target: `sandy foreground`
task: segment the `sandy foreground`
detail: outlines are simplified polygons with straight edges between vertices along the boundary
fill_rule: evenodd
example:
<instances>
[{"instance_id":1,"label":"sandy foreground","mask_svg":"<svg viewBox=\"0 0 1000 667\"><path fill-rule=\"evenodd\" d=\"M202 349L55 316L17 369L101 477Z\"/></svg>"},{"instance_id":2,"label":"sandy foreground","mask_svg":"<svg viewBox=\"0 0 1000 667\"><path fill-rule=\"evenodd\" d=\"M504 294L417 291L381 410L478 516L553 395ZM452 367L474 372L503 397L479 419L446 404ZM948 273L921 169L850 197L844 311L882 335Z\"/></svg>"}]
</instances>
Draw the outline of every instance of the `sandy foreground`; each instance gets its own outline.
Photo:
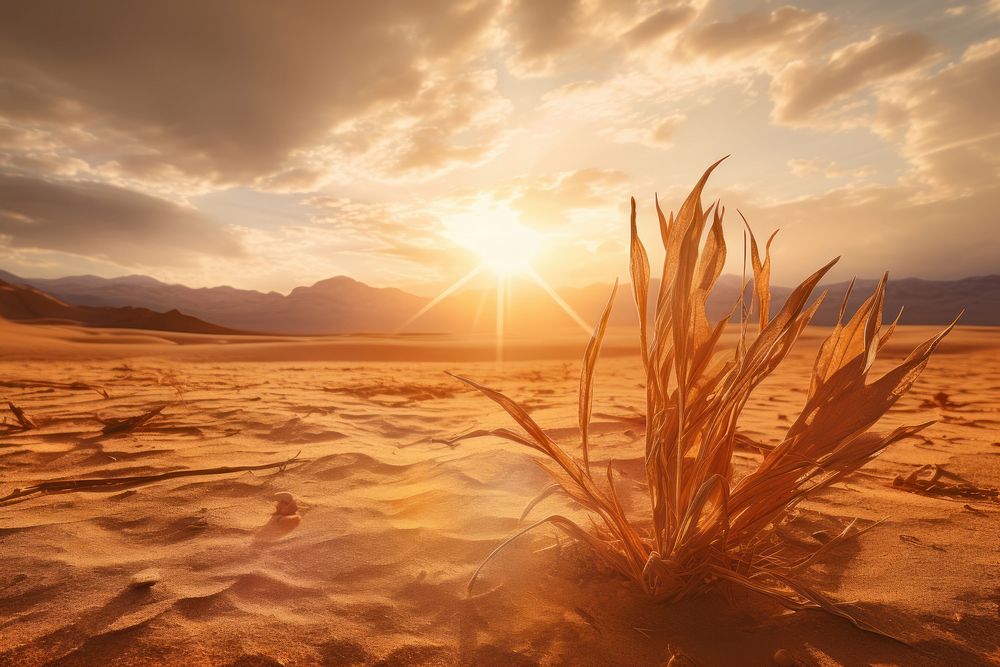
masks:
<instances>
[{"instance_id":1,"label":"sandy foreground","mask_svg":"<svg viewBox=\"0 0 1000 667\"><path fill-rule=\"evenodd\" d=\"M675 605L652 604L626 582L596 569L585 551L546 526L513 545L485 568L470 598L465 587L474 569L499 541L517 529L523 507L548 481L525 449L489 437L448 444L446 440L469 429L512 426L497 407L444 374L446 370L468 375L521 400L558 441L574 446L580 336L508 345L508 362L497 368L489 342L438 337L238 338L0 324L0 396L22 408L40 428L0 435L0 496L45 480L154 474L184 469L263 464L300 457L284 469L181 478L131 488L50 494L0 506L0 665L424 665L663 665L677 652L702 665L768 665L776 649L786 648L803 664L983 665L1000 663L1000 504L973 491L1000 488L1000 329L958 329L943 345L915 388L886 419L886 426L939 419L922 437L897 444L859 474L802 506L787 530L809 544L859 518L858 527L883 522L825 556L809 576L812 584L841 601L858 601L862 616L907 639L912 647L861 631L821 612L789 613L751 598L732 605L714 595ZM620 333L598 365L593 454L601 468L613 459L628 505L642 511L642 377L633 342ZM811 331L746 412L743 429L774 442L798 407L821 330ZM914 493L891 484L927 463L944 467L943 492ZM102 418L134 416L163 404L162 415L136 431L101 438ZM884 354L897 360L933 330L903 327ZM301 523L279 520L272 495L283 490L296 496ZM532 515L575 512L564 500L551 496ZM87 387L29 386L39 381L103 386L110 399ZM153 586L133 586L134 575L153 568ZM749 467L760 455L746 450L737 465ZM939 391L950 403L923 407Z\"/></svg>"}]
</instances>

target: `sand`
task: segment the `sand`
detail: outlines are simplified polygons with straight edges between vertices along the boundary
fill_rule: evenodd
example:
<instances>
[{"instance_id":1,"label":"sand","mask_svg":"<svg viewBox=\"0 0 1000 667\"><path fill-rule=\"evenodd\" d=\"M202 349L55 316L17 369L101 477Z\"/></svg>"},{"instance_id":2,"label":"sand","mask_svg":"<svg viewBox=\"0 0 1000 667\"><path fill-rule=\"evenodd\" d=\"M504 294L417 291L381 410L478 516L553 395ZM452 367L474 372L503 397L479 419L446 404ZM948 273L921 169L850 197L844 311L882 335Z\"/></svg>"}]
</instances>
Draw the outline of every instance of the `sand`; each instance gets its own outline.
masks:
<instances>
[{"instance_id":1,"label":"sand","mask_svg":"<svg viewBox=\"0 0 1000 667\"><path fill-rule=\"evenodd\" d=\"M547 483L524 449L489 437L448 445L447 439L470 429L510 425L499 409L444 374L459 371L521 399L558 441L574 442L578 358L586 341L575 333L545 341L511 341L503 367L496 367L490 340L437 337L228 337L0 323L0 381L84 382L105 387L111 398L85 388L0 386L0 397L14 401L40 428L0 435L0 495L43 480L87 476L147 475L183 469L260 464L301 457L285 469L180 478L132 488L47 495L0 507L0 664L5 665L422 665L664 665L676 652L702 665L767 664L782 647L803 664L979 665L1000 663L1000 504L990 500L908 492L891 483L925 464L944 466L946 483L1000 488L1000 329L964 328L952 334L915 388L886 419L887 425L938 418L923 438L900 442L864 471L803 505L789 531L808 542L818 530L833 535L854 518L872 529L824 557L807 580L909 640L912 647L864 632L820 612L788 613L760 601L709 596L677 605L651 604L627 583L595 568L586 551L546 527L517 543L485 568L470 599L465 590L470 574L498 542L517 528L523 506ZM597 372L593 458L621 470L628 505L641 506L641 370L628 332L614 332ZM812 330L748 409L743 428L773 442L796 409L821 330ZM162 415L135 432L102 438L99 418L129 417L162 405ZM898 358L931 330L904 326L885 355ZM277 491L294 495L298 521L274 512ZM535 516L576 510L555 496L535 509ZM921 407L939 391L949 394L947 407ZM739 467L751 466L758 454L740 451Z\"/></svg>"}]
</instances>

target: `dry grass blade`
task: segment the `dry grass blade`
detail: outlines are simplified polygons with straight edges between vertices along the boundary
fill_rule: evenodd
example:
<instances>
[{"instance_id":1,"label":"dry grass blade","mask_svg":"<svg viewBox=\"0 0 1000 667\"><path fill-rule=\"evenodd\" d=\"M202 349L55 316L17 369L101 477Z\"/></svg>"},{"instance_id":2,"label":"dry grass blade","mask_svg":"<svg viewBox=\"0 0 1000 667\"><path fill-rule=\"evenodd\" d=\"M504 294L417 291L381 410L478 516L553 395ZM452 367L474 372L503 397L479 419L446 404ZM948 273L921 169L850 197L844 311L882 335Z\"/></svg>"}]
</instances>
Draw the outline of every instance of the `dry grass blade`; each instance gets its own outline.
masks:
<instances>
[{"instance_id":1,"label":"dry grass blade","mask_svg":"<svg viewBox=\"0 0 1000 667\"><path fill-rule=\"evenodd\" d=\"M590 477L587 428L592 408L592 377L608 313L603 315L583 361L579 406L582 465L558 446L516 401L469 379L455 376L501 406L525 430L526 436L504 429L474 432L467 437L495 434L545 455L536 461L554 480L527 507L524 516L542 499L559 489L593 517L591 530L563 516L551 516L517 532L489 555L487 562L513 540L540 525L551 524L592 547L596 556L656 599L679 599L710 589L743 588L765 596L791 609L818 608L847 619L864 630L879 631L798 578L802 572L832 546L861 533L851 525L838 536L805 555L777 529L804 498L847 477L893 443L916 433L929 424L902 426L886 434L873 430L882 416L911 387L939 343L955 324L928 340L880 378L868 379L875 359L897 324L882 325L885 277L845 325L846 297L838 323L819 349L803 406L776 447L762 447L739 430L741 413L759 385L781 365L823 300L812 298L813 290L837 259L820 268L794 289L772 317L770 286L772 234L762 254L747 224L758 326L755 333L746 324L748 314L742 295L736 307L743 309L736 345L727 351L718 348L729 317L711 323L704 304L721 274L726 255L721 205L702 209L701 192L717 162L707 170L675 215L666 216L655 201L666 258L650 327L646 310L650 275L647 255L636 231L634 199L631 208L631 274L640 323L639 333L646 384L645 472L650 508L647 516L629 516L619 501L609 465L606 483ZM734 473L734 450L749 446L764 453L757 468L739 477ZM900 483L921 486L916 475Z\"/></svg>"},{"instance_id":2,"label":"dry grass blade","mask_svg":"<svg viewBox=\"0 0 1000 667\"><path fill-rule=\"evenodd\" d=\"M43 494L87 490L115 490L121 488L148 484L166 480L184 477L227 474L231 473L272 469L277 468L283 470L286 466L299 460L299 453L288 459L266 464L235 466L225 466L212 468L180 470L151 475L120 477L83 478L42 482L28 487L16 489L7 495L0 498L0 504L4 504L29 499Z\"/></svg>"},{"instance_id":3,"label":"dry grass blade","mask_svg":"<svg viewBox=\"0 0 1000 667\"><path fill-rule=\"evenodd\" d=\"M596 362L598 358L618 287L617 279L610 297L586 350L580 379L579 400L579 425L581 436L581 444L583 456L584 468L589 475L590 466L588 434L592 411L593 383Z\"/></svg>"}]
</instances>

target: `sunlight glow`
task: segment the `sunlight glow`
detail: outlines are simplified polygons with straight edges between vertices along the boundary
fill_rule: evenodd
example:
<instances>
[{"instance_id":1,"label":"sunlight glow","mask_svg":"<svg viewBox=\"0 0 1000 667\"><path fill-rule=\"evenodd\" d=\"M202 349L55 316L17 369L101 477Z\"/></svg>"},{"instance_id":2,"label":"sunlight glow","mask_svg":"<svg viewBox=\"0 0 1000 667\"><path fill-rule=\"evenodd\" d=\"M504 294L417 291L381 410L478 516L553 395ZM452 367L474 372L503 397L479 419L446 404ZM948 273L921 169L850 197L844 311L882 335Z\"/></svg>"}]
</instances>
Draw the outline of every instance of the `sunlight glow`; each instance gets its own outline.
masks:
<instances>
[{"instance_id":1,"label":"sunlight glow","mask_svg":"<svg viewBox=\"0 0 1000 667\"><path fill-rule=\"evenodd\" d=\"M561 307L563 311L573 319L588 335L592 333L592 328L547 282L532 269L529 267L527 270L528 274L539 286L543 288L552 299Z\"/></svg>"},{"instance_id":2,"label":"sunlight glow","mask_svg":"<svg viewBox=\"0 0 1000 667\"><path fill-rule=\"evenodd\" d=\"M540 233L517 222L510 211L499 210L487 215L476 215L455 219L448 224L447 236L455 243L477 254L484 266L492 270L499 276L510 276L530 270L530 263L542 245L543 237Z\"/></svg>"},{"instance_id":3,"label":"sunlight glow","mask_svg":"<svg viewBox=\"0 0 1000 667\"><path fill-rule=\"evenodd\" d=\"M420 317L457 290L481 272L484 268L481 264L460 278L447 288L440 293L406 321L397 331L401 331L411 324Z\"/></svg>"},{"instance_id":4,"label":"sunlight glow","mask_svg":"<svg viewBox=\"0 0 1000 667\"><path fill-rule=\"evenodd\" d=\"M504 356L505 325L513 307L513 276L521 274L531 279L589 336L592 328L532 267L531 262L538 252L544 239L542 234L519 223L510 210L498 210L487 216L480 214L453 219L446 224L448 238L456 244L477 254L480 262L474 269L453 283L415 313L400 329L404 329L483 271L489 269L496 276L495 329L496 362L502 364ZM485 291L481 296L474 317L474 328L481 318L486 298Z\"/></svg>"},{"instance_id":5,"label":"sunlight glow","mask_svg":"<svg viewBox=\"0 0 1000 667\"><path fill-rule=\"evenodd\" d=\"M505 310L506 301L504 293L504 289L508 279L502 276L498 276L497 281L496 304L496 361L500 365L503 361Z\"/></svg>"}]
</instances>

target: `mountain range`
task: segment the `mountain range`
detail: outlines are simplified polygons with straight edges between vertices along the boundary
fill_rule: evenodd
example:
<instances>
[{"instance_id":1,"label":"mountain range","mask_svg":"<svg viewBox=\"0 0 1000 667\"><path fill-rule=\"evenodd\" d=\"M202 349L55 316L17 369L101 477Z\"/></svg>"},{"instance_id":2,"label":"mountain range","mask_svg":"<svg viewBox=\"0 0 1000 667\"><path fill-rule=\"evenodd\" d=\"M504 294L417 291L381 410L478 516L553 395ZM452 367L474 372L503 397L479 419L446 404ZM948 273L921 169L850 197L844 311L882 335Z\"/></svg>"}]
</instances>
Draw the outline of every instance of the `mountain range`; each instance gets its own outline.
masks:
<instances>
[{"instance_id":1,"label":"mountain range","mask_svg":"<svg viewBox=\"0 0 1000 667\"><path fill-rule=\"evenodd\" d=\"M114 278L79 276L50 279L20 277L0 270L0 281L40 290L68 307L109 308L140 308L174 317L185 315L222 328L268 333L311 334L421 332L490 333L496 328L496 291L492 289L469 289L453 294L411 322L407 322L431 300L427 297L411 294L399 289L373 287L343 275L293 289L290 293L264 292L227 287L195 288L162 282L147 276L137 275ZM903 324L947 324L963 310L962 325L1000 325L1000 274L949 281L934 281L912 278L889 281L886 293L886 318L891 318L904 306ZM515 335L577 326L544 289L528 280L514 280L509 296L511 307L505 310L505 332ZM584 287L562 288L557 293L586 322L594 322L609 297L610 285L595 284ZM709 317L723 318L738 300L741 280L738 276L723 275L708 301ZM834 323L848 283L836 283L820 286L829 293L813 321L823 326ZM625 284L617 295L612 324L627 324L636 322L630 287ZM849 312L858 306L875 287L876 280L858 280L848 302ZM775 286L772 290L775 307L780 307L791 288ZM655 294L657 286L655 280L650 291Z\"/></svg>"},{"instance_id":2,"label":"mountain range","mask_svg":"<svg viewBox=\"0 0 1000 667\"><path fill-rule=\"evenodd\" d=\"M10 320L39 323L68 323L96 327L137 329L212 334L228 334L237 332L181 313L175 309L164 312L157 312L146 308L129 306L113 307L71 305L30 286L0 280L0 317Z\"/></svg>"}]
</instances>

